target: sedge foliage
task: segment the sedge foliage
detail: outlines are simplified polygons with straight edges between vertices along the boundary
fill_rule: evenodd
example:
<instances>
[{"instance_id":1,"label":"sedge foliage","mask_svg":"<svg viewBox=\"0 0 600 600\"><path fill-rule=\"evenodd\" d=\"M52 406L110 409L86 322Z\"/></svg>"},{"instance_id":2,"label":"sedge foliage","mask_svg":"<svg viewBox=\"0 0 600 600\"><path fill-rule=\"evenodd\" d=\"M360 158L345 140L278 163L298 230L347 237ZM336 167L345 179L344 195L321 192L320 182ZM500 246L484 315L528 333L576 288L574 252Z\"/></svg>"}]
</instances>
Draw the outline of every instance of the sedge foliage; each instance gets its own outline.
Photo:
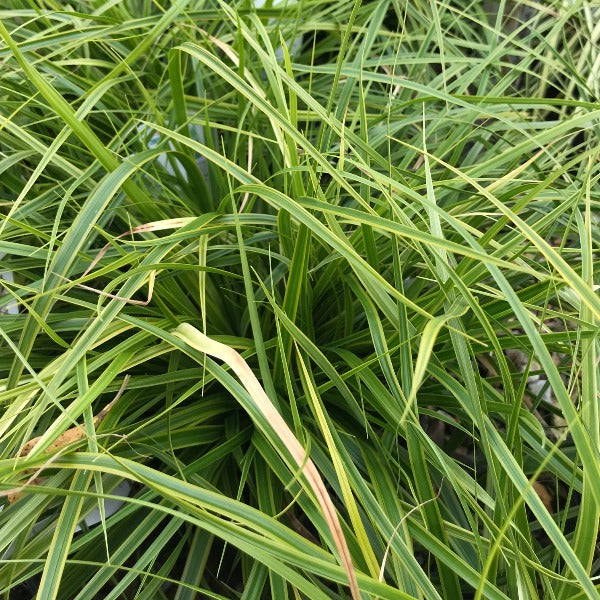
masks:
<instances>
[{"instance_id":1,"label":"sedge foliage","mask_svg":"<svg viewBox=\"0 0 600 600\"><path fill-rule=\"evenodd\" d=\"M351 597L350 587L328 521L282 435L227 364L208 356L178 332L186 324L239 352L328 485L363 599L596 598L599 567L596 544L600 506L598 339L600 304L597 289L600 122L600 14L594 1L484 2L365 0L255 5L247 0L97 1L6 0L0 11L0 203L0 267L7 275L1 304L0 479L5 500L0 517L0 590L3 598L158 598L319 599ZM115 514L104 505L124 479L131 483L131 494ZM101 522L87 528L83 518L96 509ZM93 417L122 391L102 421Z\"/></svg>"}]
</instances>

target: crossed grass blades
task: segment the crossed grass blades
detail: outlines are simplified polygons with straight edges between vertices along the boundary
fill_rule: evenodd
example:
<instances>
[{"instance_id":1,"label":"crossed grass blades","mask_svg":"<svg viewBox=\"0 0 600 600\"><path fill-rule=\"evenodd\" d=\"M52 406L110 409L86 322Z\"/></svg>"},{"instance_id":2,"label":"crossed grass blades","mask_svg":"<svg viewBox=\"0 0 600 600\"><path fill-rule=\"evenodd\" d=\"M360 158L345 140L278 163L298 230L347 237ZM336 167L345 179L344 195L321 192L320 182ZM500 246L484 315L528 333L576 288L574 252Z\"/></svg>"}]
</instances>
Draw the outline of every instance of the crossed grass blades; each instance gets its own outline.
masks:
<instances>
[{"instance_id":1,"label":"crossed grass blades","mask_svg":"<svg viewBox=\"0 0 600 600\"><path fill-rule=\"evenodd\" d=\"M596 545L600 495L598 360L598 260L600 108L599 6L593 2L410 2L387 1L266 3L202 1L8 2L0 9L0 203L0 269L4 274L0 310L0 473L4 502L0 518L0 589L4 598L176 598L553 599L598 598ZM131 484L126 498L115 491L124 479ZM107 498L123 502L119 510L108 510Z\"/></svg>"}]
</instances>

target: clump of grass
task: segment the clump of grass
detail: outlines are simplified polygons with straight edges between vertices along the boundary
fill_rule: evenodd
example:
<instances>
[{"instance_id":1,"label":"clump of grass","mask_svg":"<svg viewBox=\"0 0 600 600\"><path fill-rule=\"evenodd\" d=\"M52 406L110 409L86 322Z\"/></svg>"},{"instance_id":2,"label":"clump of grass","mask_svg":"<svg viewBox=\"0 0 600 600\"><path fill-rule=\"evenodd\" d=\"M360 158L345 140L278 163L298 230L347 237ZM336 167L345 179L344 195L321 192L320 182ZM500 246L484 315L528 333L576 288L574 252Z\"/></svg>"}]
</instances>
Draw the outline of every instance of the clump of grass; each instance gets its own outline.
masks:
<instances>
[{"instance_id":1,"label":"clump of grass","mask_svg":"<svg viewBox=\"0 0 600 600\"><path fill-rule=\"evenodd\" d=\"M9 0L0 12L0 54L3 68L0 113L0 270L5 273L1 298L0 480L5 500L0 517L0 588L4 598L99 598L427 598L597 598L598 561L596 547L600 506L598 343L598 236L600 96L598 7L586 0L576 3L319 2L315 0L261 5L215 1L23 3ZM116 486L129 481L127 498Z\"/></svg>"}]
</instances>

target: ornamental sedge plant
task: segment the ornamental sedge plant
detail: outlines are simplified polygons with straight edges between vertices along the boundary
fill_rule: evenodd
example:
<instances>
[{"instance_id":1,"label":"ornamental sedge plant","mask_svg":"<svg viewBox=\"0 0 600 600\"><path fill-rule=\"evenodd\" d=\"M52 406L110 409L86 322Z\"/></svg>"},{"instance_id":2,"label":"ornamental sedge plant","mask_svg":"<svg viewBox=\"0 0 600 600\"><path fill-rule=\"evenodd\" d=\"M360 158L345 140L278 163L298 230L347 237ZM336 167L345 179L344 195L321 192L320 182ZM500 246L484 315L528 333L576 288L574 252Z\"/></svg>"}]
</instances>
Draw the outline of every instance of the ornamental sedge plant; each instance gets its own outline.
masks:
<instances>
[{"instance_id":1,"label":"ornamental sedge plant","mask_svg":"<svg viewBox=\"0 0 600 600\"><path fill-rule=\"evenodd\" d=\"M4 599L373 599L597 599L600 557L596 549L600 508L599 286L600 152L600 7L591 0L536 2L353 1L223 2L216 0L72 2L6 0L0 11L0 284L0 597Z\"/></svg>"}]
</instances>

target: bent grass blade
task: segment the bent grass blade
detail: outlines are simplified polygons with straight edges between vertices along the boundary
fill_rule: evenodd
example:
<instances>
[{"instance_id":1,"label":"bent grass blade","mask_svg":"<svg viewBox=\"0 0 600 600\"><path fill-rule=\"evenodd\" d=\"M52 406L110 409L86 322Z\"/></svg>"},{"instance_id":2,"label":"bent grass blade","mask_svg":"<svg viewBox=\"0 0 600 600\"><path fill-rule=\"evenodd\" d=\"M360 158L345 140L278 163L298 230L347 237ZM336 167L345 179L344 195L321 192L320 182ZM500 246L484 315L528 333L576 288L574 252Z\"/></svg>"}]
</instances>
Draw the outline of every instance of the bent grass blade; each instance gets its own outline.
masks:
<instances>
[{"instance_id":1,"label":"bent grass blade","mask_svg":"<svg viewBox=\"0 0 600 600\"><path fill-rule=\"evenodd\" d=\"M190 324L182 323L172 333L195 349L225 362L236 374L262 413L301 469L317 499L332 535L335 545L348 578L353 600L360 600L360 593L350 554L335 507L328 493L320 474L312 460L306 456L306 452L268 397L247 363L237 351L206 336Z\"/></svg>"}]
</instances>

